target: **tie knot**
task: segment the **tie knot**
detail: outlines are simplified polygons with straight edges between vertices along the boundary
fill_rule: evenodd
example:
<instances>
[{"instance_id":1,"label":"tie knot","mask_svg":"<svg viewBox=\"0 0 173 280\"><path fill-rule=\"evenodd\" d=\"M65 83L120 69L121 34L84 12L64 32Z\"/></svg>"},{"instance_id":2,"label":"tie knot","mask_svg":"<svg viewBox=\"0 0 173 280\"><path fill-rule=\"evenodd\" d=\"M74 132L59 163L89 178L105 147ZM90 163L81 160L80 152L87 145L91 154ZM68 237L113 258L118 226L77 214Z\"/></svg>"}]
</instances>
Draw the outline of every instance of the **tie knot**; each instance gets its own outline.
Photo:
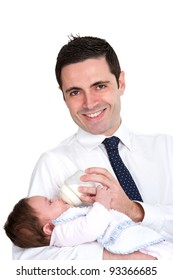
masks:
<instances>
[{"instance_id":1,"label":"tie knot","mask_svg":"<svg viewBox=\"0 0 173 280\"><path fill-rule=\"evenodd\" d=\"M111 136L113 137L105 138L105 139L102 143L104 144L106 149L108 150L113 149L118 149L118 145L120 141L121 140L117 137L115 136Z\"/></svg>"}]
</instances>

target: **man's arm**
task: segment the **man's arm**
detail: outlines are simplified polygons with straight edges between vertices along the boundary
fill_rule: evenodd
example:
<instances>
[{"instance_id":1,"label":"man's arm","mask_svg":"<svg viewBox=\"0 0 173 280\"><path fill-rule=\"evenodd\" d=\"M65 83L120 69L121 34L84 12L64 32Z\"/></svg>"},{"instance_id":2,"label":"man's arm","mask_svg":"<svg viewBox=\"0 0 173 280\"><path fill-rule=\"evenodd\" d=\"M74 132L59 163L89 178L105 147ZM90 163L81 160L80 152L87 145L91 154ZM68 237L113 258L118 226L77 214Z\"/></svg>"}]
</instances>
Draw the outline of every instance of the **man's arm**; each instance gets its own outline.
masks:
<instances>
[{"instance_id":1,"label":"man's arm","mask_svg":"<svg viewBox=\"0 0 173 280\"><path fill-rule=\"evenodd\" d=\"M144 254L138 251L130 254L120 255L122 254L113 254L106 250L104 250L103 253L103 260L156 260L156 258L150 255L146 254Z\"/></svg>"},{"instance_id":2,"label":"man's arm","mask_svg":"<svg viewBox=\"0 0 173 280\"><path fill-rule=\"evenodd\" d=\"M15 246L13 246L13 259L16 260L91 260L112 259L116 259L116 256L104 250L103 254L103 248L96 242L91 242L72 247L65 248L49 247L50 246L27 249L23 249ZM29 192L29 196L36 195L41 195L51 197L49 198L56 196L58 192L58 185L64 181L66 169L62 167L60 162L54 157L48 153L41 156L33 172L31 180ZM126 258L132 259L133 255L134 254L130 254L130 256L126 254ZM134 259L135 259L137 255L135 252ZM57 177L57 171L58 173L58 180ZM150 259L150 256L147 257ZM105 255L105 251L107 254Z\"/></svg>"},{"instance_id":3,"label":"man's arm","mask_svg":"<svg viewBox=\"0 0 173 280\"><path fill-rule=\"evenodd\" d=\"M125 214L135 222L142 222L142 226L143 225L152 229L158 232L168 241L173 242L173 204L167 205L159 205L161 204L154 205L141 202L131 201L124 192L116 179L111 175L109 171L103 168L98 168L92 167L94 168L88 168L86 171L87 174L81 177L81 181L87 182L88 181L96 181L103 185L107 186L111 191L112 200L111 204L111 208L116 210ZM88 202L93 201L93 196L95 195L95 191L94 187L89 188L83 187L79 187L79 191L83 193L83 195L81 198L83 201Z\"/></svg>"},{"instance_id":4,"label":"man's arm","mask_svg":"<svg viewBox=\"0 0 173 280\"><path fill-rule=\"evenodd\" d=\"M103 248L96 242L90 242L92 243L88 243L82 244L78 246L62 248L54 247L48 247L50 246L43 247L24 249L14 246L13 247L13 259L16 260L102 260L103 250Z\"/></svg>"}]
</instances>

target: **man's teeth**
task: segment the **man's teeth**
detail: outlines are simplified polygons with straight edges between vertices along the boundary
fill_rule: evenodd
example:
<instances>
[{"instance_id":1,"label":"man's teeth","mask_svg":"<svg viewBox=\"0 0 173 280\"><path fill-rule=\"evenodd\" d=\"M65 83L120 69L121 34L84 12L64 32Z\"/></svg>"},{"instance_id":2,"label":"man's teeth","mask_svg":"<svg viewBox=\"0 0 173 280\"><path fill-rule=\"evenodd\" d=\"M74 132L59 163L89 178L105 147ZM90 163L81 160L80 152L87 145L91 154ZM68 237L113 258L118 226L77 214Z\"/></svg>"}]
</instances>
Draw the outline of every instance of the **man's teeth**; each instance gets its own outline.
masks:
<instances>
[{"instance_id":1,"label":"man's teeth","mask_svg":"<svg viewBox=\"0 0 173 280\"><path fill-rule=\"evenodd\" d=\"M90 114L87 114L88 117L93 118L98 116L101 112L101 111L98 112Z\"/></svg>"}]
</instances>

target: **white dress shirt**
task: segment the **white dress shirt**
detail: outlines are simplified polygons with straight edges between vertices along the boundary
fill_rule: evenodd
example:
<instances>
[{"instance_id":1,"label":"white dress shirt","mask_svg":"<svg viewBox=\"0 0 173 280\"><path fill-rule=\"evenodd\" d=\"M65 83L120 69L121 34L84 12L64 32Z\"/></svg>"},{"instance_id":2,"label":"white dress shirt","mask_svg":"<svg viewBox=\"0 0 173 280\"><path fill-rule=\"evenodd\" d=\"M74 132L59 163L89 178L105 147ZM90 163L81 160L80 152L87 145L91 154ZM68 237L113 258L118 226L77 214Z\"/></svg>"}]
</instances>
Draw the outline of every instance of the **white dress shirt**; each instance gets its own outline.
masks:
<instances>
[{"instance_id":1,"label":"white dress shirt","mask_svg":"<svg viewBox=\"0 0 173 280\"><path fill-rule=\"evenodd\" d=\"M129 170L132 176L135 181L143 199L142 205L145 212L145 216L142 224L153 229L162 234L167 241L173 242L173 137L166 135L146 135L138 134L128 130L122 123L114 135L120 138L119 150L123 161ZM63 184L64 180L70 176L78 170L84 170L89 167L104 167L114 174L105 149L102 143L105 137L104 135L93 135L79 128L78 132L64 141L55 148L44 153L38 161L31 177L31 181L28 196L38 195L42 195L50 198L58 195L59 187ZM96 241L91 243L80 245L75 247L61 248L60 249L43 247L34 249L21 249L14 246L13 255L13 259L102 259L102 248Z\"/></svg>"}]
</instances>

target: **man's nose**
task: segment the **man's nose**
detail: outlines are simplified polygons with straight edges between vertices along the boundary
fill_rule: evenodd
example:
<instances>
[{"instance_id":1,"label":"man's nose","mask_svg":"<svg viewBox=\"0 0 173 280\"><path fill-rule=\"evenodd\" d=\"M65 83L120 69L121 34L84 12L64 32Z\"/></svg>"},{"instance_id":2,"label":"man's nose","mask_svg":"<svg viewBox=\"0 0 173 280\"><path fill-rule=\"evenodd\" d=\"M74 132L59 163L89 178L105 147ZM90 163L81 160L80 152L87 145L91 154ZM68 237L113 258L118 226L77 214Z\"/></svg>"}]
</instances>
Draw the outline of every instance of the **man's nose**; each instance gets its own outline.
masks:
<instances>
[{"instance_id":1,"label":"man's nose","mask_svg":"<svg viewBox=\"0 0 173 280\"><path fill-rule=\"evenodd\" d=\"M92 109L97 103L96 97L89 91L87 91L86 93L85 91L83 103L83 108Z\"/></svg>"}]
</instances>

